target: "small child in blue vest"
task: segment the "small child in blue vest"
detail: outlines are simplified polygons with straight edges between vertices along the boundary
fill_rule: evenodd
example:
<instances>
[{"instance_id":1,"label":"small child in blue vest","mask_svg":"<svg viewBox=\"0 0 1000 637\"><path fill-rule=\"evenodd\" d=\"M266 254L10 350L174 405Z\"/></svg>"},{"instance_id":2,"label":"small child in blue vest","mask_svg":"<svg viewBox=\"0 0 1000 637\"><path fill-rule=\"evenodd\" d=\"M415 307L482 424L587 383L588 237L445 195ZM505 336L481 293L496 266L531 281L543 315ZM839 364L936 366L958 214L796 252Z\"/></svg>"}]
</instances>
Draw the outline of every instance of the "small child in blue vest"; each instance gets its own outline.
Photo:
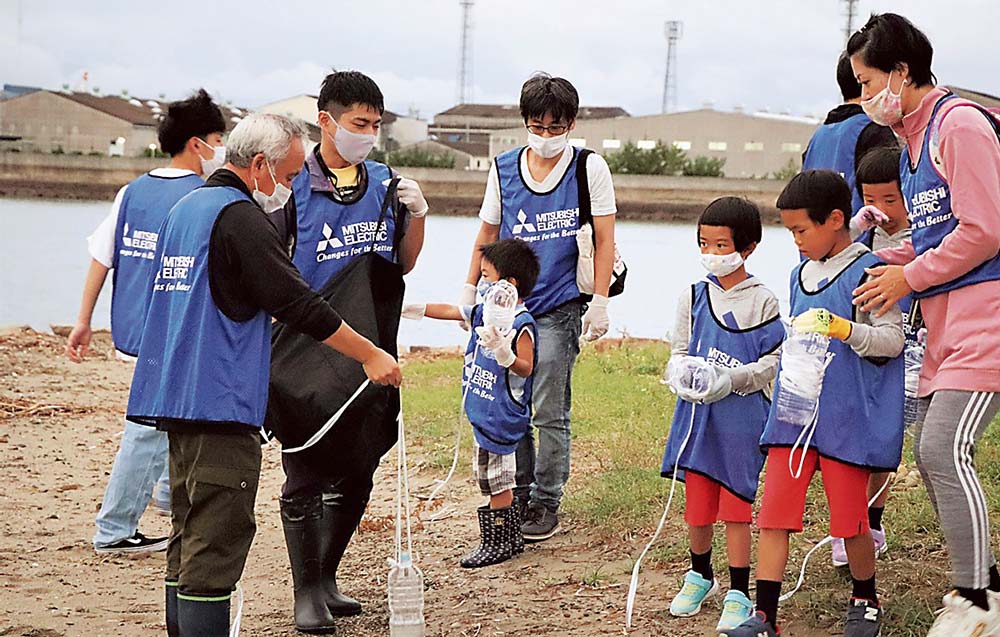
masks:
<instances>
[{"instance_id":1,"label":"small child in blue vest","mask_svg":"<svg viewBox=\"0 0 1000 637\"><path fill-rule=\"evenodd\" d=\"M844 538L852 585L843 633L845 637L878 637L882 616L875 584L875 553L867 515L867 491L871 472L894 470L900 462L902 447L903 371L901 354L904 344L901 315L898 306L879 317L853 306L853 290L869 279L868 270L880 263L866 246L851 241L848 225L851 207L851 190L844 179L832 171L808 170L793 177L775 203L804 260L793 268L790 279L790 307L796 332L815 332L829 337L829 352L833 354L825 369L813 434L803 446L803 426L785 420L774 401L760 442L768 456L760 508L756 590L756 613L736 628L722 632L730 637L773 637L778 634L777 613L791 532L802 532L807 490L815 472L820 470L828 504L830 536ZM774 396L780 395L785 360L781 357Z\"/></svg>"},{"instance_id":2,"label":"small child in blue vest","mask_svg":"<svg viewBox=\"0 0 1000 637\"><path fill-rule=\"evenodd\" d=\"M901 192L899 170L901 152L897 146L883 146L868 151L858 165L855 176L857 193L865 206L851 219L851 238L865 245L874 252L886 248L898 248L912 236L904 198ZM889 491L886 481L891 477L891 473L877 472L870 475L867 497L873 502L868 509L868 517L877 557L884 554L888 548L885 530L882 525L882 518ZM899 303L903 316L903 327L907 345L918 342L917 335L922 323L919 313L919 305L909 296ZM832 563L839 567L849 565L843 539L837 538L832 542Z\"/></svg>"},{"instance_id":3,"label":"small child in blue vest","mask_svg":"<svg viewBox=\"0 0 1000 637\"><path fill-rule=\"evenodd\" d=\"M758 208L746 199L725 196L712 202L699 217L697 236L702 264L710 274L680 295L670 357L700 356L717 368L717 380L708 395L696 401L680 390L660 473L669 479L677 466L677 479L684 481L686 497L685 520L688 524L691 564L682 588L669 605L672 616L687 617L698 614L705 599L719 590L711 565L713 526L717 521L725 522L731 587L726 595L717 630L735 627L748 618L752 610L749 590L752 507L764 458L758 443L768 415L768 393L778 365L778 349L784 337L777 298L759 280L746 272L744 261L755 250L763 235Z\"/></svg>"},{"instance_id":4,"label":"small child in blue vest","mask_svg":"<svg viewBox=\"0 0 1000 637\"><path fill-rule=\"evenodd\" d=\"M495 326L484 324L484 305L460 306L445 304L408 305L403 310L403 318L418 319L424 317L467 322L473 327L466 351L462 385L465 412L473 428L475 440L474 467L481 493L489 498L489 503L478 508L481 545L461 560L461 567L478 568L503 562L523 551L520 512L513 502L516 469L515 452L517 445L530 429L533 372L537 349L537 328L534 320L523 304L523 300L531 291L539 275L539 260L529 244L519 239L505 239L480 247L482 258L479 291L484 298L490 286L501 280L509 282L517 289L518 297L512 329L506 333L500 333Z\"/></svg>"}]
</instances>

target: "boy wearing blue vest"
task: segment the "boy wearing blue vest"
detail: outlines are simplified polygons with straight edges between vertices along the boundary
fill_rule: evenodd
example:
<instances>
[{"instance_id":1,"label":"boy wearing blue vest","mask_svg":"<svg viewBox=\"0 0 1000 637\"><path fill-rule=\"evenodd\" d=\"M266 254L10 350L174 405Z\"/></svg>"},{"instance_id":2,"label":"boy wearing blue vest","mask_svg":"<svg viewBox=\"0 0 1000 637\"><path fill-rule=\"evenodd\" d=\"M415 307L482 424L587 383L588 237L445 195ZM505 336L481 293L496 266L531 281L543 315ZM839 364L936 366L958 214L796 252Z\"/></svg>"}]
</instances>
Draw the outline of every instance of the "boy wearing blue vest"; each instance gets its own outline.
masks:
<instances>
[{"instance_id":1,"label":"boy wearing blue vest","mask_svg":"<svg viewBox=\"0 0 1000 637\"><path fill-rule=\"evenodd\" d=\"M73 362L80 362L88 351L92 333L90 325L93 311L109 270L114 270L111 309L111 333L118 360L133 362L138 351L151 284L154 254L160 228L170 209L180 198L204 183L203 178L224 164L225 152L223 141L226 123L221 111L203 89L190 98L171 104L159 126L158 135L161 149L172 157L169 165L141 176L118 191L110 213L87 240L92 259L85 284L78 321L67 340L66 354ZM169 485L167 473L167 438L165 433L127 421L96 522L93 544L97 553L127 553L165 550L167 537L147 537L138 531L138 524L157 482L156 502L159 512L169 516Z\"/></svg>"},{"instance_id":2,"label":"boy wearing blue vest","mask_svg":"<svg viewBox=\"0 0 1000 637\"><path fill-rule=\"evenodd\" d=\"M532 543L549 539L559 532L558 510L570 472L571 416L571 378L581 339L594 341L609 331L608 300L615 257L614 234L616 206L610 170L601 155L568 144L579 108L579 95L569 80L540 73L523 83L520 99L520 112L527 130L527 145L497 155L491 167L479 216L482 220L459 305L473 305L480 273L480 247L502 238L519 238L532 244L542 267L537 285L524 302L538 324L539 344L532 424L538 433L537 455L533 435L524 436L517 452L517 502L524 510L523 539ZM581 206L589 206L592 217L594 248L594 295L587 304L582 300L576 277L580 254L575 237L581 222Z\"/></svg>"},{"instance_id":3,"label":"boy wearing blue vest","mask_svg":"<svg viewBox=\"0 0 1000 637\"><path fill-rule=\"evenodd\" d=\"M871 150L858 165L855 178L856 188L864 203L862 210L851 220L851 233L854 240L864 244L874 252L886 248L897 248L912 237L904 199L900 189L899 166L901 151L896 146L884 146ZM884 554L888 548L885 530L882 525L882 518L889 491L887 482L892 474L879 472L871 474L868 490L868 498L872 503L868 509L869 522L877 556ZM919 305L909 296L899 303L903 318L903 327L907 345L917 342L920 326ZM848 562L843 540L836 537L832 544L832 561L835 566L846 566Z\"/></svg>"},{"instance_id":4,"label":"boy wearing blue vest","mask_svg":"<svg viewBox=\"0 0 1000 637\"><path fill-rule=\"evenodd\" d=\"M384 96L373 79L357 71L335 71L324 78L317 99L318 123L321 133L320 142L307 152L304 167L292 183L295 217L293 262L313 291L321 291L353 264L373 254L399 267L403 275L412 270L422 249L428 205L416 181L399 176L385 164L368 158L377 140L384 112ZM374 475L382 455L396 442L395 420L369 425L345 418L328 436L340 443L341 449L360 440L359 427L369 427L366 437L378 440L342 462L329 462L327 457L303 454L281 454L286 479L281 492L281 515L295 586L295 622L300 629L321 630L332 627L335 617L356 615L362 612L361 602L341 593L337 579L338 568L369 501ZM342 380L332 373L327 380L333 384ZM323 370L312 369L302 373L323 374ZM398 178L396 188L390 192L391 180ZM398 403L387 409L398 413ZM321 585L307 584L317 577ZM395 393L389 401L399 403ZM395 343L395 331L388 338Z\"/></svg>"},{"instance_id":5,"label":"boy wearing blue vest","mask_svg":"<svg viewBox=\"0 0 1000 637\"><path fill-rule=\"evenodd\" d=\"M855 188L855 173L860 161L873 148L888 146L899 147L891 128L876 124L865 114L860 104L862 91L852 69L849 57L843 51L838 60L836 75L844 103L831 110L821 126L815 131L803 154L802 170L821 169L831 170L838 173L847 181L852 193L851 215L855 214L864 205L860 194Z\"/></svg>"},{"instance_id":6,"label":"boy wearing blue vest","mask_svg":"<svg viewBox=\"0 0 1000 637\"><path fill-rule=\"evenodd\" d=\"M784 337L777 298L759 280L746 272L744 261L757 247L763 234L757 206L742 198L724 197L711 202L699 218L697 235L702 263L709 275L686 290L678 301L677 320L671 343L671 357L698 356L710 361L717 368L717 381L708 395L697 401L680 391L662 463L661 476L677 478L684 481L691 564L682 588L669 605L672 616L687 617L698 614L705 599L718 591L711 564L713 526L718 520L725 523L730 582L717 630L733 628L748 618L752 609L749 590L752 507L765 457L758 446L769 409L768 392L778 366L778 349Z\"/></svg>"},{"instance_id":7,"label":"boy wearing blue vest","mask_svg":"<svg viewBox=\"0 0 1000 637\"><path fill-rule=\"evenodd\" d=\"M524 543L521 531L520 509L513 505L516 467L515 451L519 442L530 432L532 389L538 335L535 321L522 301L530 294L539 274L539 261L530 245L518 239L504 239L481 247L481 291L484 297L492 285L501 280L509 282L518 290L518 300L512 328L509 333L500 333L496 326L484 324L484 304L460 306L444 304L410 305L404 309L404 317L418 319L422 317L466 322L473 328L466 350L462 383L464 408L475 435L474 467L481 493L489 498L489 503L478 508L481 545L461 560L461 566L467 568L483 567L503 562L522 552Z\"/></svg>"},{"instance_id":8,"label":"boy wearing blue vest","mask_svg":"<svg viewBox=\"0 0 1000 637\"><path fill-rule=\"evenodd\" d=\"M867 270L880 262L864 244L852 242L847 224L852 196L845 180L832 171L799 172L787 185L776 202L784 225L791 232L804 260L793 269L790 282L790 301L794 330L816 332L830 338L829 351L833 356L826 369L814 429L806 448L799 447L804 428L783 420L773 401L760 445L768 454L760 512L755 614L738 627L722 632L732 637L777 636L777 610L788 553L789 534L802 531L807 489L814 473L820 469L830 513L830 536L844 538L853 587L844 628L845 637L878 637L882 616L875 585L875 553L867 515L867 492L870 473L892 471L900 462L902 447L903 371L901 353L905 343L898 306L880 318L854 308L853 289L870 277ZM775 396L781 391L783 360L779 364Z\"/></svg>"}]
</instances>

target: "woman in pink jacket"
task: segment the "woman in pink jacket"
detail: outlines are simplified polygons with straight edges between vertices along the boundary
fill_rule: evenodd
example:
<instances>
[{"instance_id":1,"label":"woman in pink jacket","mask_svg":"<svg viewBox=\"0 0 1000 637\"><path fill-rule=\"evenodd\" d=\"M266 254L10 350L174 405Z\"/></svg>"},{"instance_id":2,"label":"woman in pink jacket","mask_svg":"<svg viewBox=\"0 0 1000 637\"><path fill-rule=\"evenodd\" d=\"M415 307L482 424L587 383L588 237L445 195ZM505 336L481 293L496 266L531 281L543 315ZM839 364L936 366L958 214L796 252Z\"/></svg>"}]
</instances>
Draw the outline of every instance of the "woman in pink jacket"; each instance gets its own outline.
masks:
<instances>
[{"instance_id":1,"label":"woman in pink jacket","mask_svg":"<svg viewBox=\"0 0 1000 637\"><path fill-rule=\"evenodd\" d=\"M1000 308L1000 123L979 106L936 86L931 70L932 48L926 36L906 19L894 14L875 15L847 43L853 69L862 87L863 109L877 123L889 126L906 141L907 151L902 154L900 181L913 233L902 247L877 252L888 265L870 270L875 277L855 291L857 304L880 315L910 292L919 300L929 339L918 390L927 414L916 434L913 453L947 540L951 559L953 591L944 598L944 609L932 627L928 637L958 637L995 634L1000 628L1000 577L992 551L986 500L973 463L975 445L1000 408L1000 331L996 323Z\"/></svg>"}]
</instances>

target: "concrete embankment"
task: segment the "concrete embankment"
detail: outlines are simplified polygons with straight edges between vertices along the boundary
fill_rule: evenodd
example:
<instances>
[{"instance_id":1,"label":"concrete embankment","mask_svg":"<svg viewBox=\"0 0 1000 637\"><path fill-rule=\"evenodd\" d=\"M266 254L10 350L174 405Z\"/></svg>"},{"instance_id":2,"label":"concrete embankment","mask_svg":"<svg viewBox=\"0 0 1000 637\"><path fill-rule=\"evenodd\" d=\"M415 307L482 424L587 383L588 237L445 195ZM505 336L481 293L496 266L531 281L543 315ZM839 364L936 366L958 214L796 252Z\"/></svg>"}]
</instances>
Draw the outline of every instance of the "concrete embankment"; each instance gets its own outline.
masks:
<instances>
[{"instance_id":1,"label":"concrete embankment","mask_svg":"<svg viewBox=\"0 0 1000 637\"><path fill-rule=\"evenodd\" d=\"M141 174L166 163L163 159L124 158L18 153L1 153L0 158L0 197L100 200L110 201L121 186ZM720 196L745 196L760 206L765 222L777 222L774 202L785 182L774 180L760 180L630 175L614 175L614 181L620 219L647 221L694 221L709 202ZM419 181L436 214L473 216L478 212L485 187L486 173L456 170L417 168L401 168L400 172Z\"/></svg>"}]
</instances>

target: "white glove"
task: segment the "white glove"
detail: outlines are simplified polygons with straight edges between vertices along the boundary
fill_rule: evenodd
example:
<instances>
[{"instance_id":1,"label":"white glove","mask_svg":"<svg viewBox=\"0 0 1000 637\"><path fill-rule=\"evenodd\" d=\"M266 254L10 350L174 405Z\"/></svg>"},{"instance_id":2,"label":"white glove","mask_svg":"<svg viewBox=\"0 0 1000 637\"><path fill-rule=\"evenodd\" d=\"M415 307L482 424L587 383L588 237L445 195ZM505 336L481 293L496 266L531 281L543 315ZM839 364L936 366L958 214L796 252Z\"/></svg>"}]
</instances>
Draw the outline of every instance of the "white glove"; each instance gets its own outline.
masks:
<instances>
[{"instance_id":1,"label":"white glove","mask_svg":"<svg viewBox=\"0 0 1000 637\"><path fill-rule=\"evenodd\" d=\"M508 336L500 333L496 326L490 325L486 325L475 328L479 339L480 346L490 350L494 354L495 358L500 365L505 368L509 368L516 360L516 356L513 351L511 340Z\"/></svg>"},{"instance_id":2,"label":"white glove","mask_svg":"<svg viewBox=\"0 0 1000 637\"><path fill-rule=\"evenodd\" d=\"M607 309L609 302L608 296L594 295L588 309L582 319L582 339L586 341L593 341L598 339L606 334L610 326L610 322Z\"/></svg>"},{"instance_id":3,"label":"white glove","mask_svg":"<svg viewBox=\"0 0 1000 637\"><path fill-rule=\"evenodd\" d=\"M412 217L417 218L424 217L428 211L429 207L418 183L414 180L403 177L401 177L397 185L397 195L400 202L404 204ZM385 180L382 184L388 186L391 180Z\"/></svg>"},{"instance_id":4,"label":"white glove","mask_svg":"<svg viewBox=\"0 0 1000 637\"><path fill-rule=\"evenodd\" d=\"M850 228L858 233L865 232L877 226L880 226L890 221L888 215L873 205L866 205L859 210L850 221Z\"/></svg>"},{"instance_id":5,"label":"white glove","mask_svg":"<svg viewBox=\"0 0 1000 637\"><path fill-rule=\"evenodd\" d=\"M426 310L426 304L405 304L402 308L401 317L402 319L419 320L425 317Z\"/></svg>"},{"instance_id":6,"label":"white glove","mask_svg":"<svg viewBox=\"0 0 1000 637\"><path fill-rule=\"evenodd\" d=\"M703 404L710 404L716 402L725 398L732 393L732 379L727 370L716 367L717 376L716 380L705 396L699 401Z\"/></svg>"},{"instance_id":7,"label":"white glove","mask_svg":"<svg viewBox=\"0 0 1000 637\"><path fill-rule=\"evenodd\" d=\"M477 290L477 286L473 284L465 283L460 294L458 302L458 306L474 306L476 302ZM471 326L467 321L464 320L459 323L463 330L468 331Z\"/></svg>"}]
</instances>

